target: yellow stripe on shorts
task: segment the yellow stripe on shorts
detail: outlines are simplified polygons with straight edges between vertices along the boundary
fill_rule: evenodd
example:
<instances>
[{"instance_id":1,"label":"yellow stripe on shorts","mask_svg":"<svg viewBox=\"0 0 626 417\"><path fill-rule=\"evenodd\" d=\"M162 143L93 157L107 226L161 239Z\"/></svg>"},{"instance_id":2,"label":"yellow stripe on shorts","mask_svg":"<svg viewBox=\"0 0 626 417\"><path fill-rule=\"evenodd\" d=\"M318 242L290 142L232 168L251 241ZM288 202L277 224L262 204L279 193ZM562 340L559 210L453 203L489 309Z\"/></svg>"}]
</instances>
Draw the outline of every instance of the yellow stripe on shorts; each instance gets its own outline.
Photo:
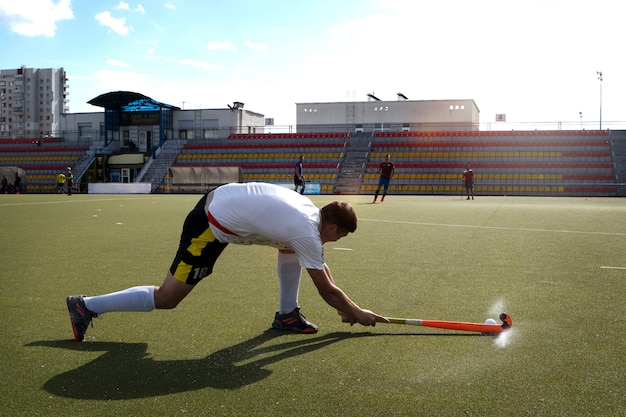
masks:
<instances>
[{"instance_id":1,"label":"yellow stripe on shorts","mask_svg":"<svg viewBox=\"0 0 626 417\"><path fill-rule=\"evenodd\" d=\"M194 256L200 256L202 251L208 243L212 242L216 239L211 230L209 226L201 235L196 238L191 238L191 243L187 249L188 252Z\"/></svg>"}]
</instances>

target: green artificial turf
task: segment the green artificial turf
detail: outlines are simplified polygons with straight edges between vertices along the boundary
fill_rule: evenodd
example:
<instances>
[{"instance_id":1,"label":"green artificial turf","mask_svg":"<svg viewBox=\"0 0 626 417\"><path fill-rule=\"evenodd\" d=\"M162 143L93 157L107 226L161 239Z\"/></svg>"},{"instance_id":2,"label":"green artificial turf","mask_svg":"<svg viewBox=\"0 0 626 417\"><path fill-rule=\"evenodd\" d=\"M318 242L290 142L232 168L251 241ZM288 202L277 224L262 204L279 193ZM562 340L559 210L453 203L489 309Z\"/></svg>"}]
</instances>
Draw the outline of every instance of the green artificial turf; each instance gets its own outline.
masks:
<instances>
[{"instance_id":1,"label":"green artificial turf","mask_svg":"<svg viewBox=\"0 0 626 417\"><path fill-rule=\"evenodd\" d=\"M0 415L7 416L462 416L625 416L626 246L626 205L623 199L479 197L470 202L458 196L388 196L384 203L371 204L371 196L342 196L354 205L360 220L356 233L325 247L326 257L337 283L360 305L387 316L480 322L506 311L513 318L513 328L501 338L438 329L381 324L373 328L345 325L320 297L304 272L300 298L303 313L321 328L317 335L285 334L269 329L277 304L276 251L265 247L229 246L209 276L175 310L146 313L109 313L95 320L84 343L74 343L65 304L67 294L103 294L136 285L160 284L173 258L184 217L200 197L193 195L0 195L0 353ZM321 207L333 196L311 197Z\"/></svg>"}]
</instances>

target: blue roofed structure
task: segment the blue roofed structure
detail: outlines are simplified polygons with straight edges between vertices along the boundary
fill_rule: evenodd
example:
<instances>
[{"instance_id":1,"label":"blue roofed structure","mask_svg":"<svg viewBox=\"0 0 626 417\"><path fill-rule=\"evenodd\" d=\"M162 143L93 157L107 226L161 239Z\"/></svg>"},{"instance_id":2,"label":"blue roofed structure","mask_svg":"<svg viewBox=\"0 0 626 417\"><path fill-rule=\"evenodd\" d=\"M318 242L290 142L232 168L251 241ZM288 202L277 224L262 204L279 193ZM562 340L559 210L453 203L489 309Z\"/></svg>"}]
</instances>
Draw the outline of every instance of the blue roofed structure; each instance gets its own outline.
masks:
<instances>
[{"instance_id":1,"label":"blue roofed structure","mask_svg":"<svg viewBox=\"0 0 626 417\"><path fill-rule=\"evenodd\" d=\"M167 138L173 137L173 111L181 109L176 106L162 103L142 94L128 91L117 91L103 94L89 101L89 104L105 108L104 129L105 146L115 139L119 139L120 129L126 126L158 126L158 143L150 144L150 148L160 147Z\"/></svg>"}]
</instances>

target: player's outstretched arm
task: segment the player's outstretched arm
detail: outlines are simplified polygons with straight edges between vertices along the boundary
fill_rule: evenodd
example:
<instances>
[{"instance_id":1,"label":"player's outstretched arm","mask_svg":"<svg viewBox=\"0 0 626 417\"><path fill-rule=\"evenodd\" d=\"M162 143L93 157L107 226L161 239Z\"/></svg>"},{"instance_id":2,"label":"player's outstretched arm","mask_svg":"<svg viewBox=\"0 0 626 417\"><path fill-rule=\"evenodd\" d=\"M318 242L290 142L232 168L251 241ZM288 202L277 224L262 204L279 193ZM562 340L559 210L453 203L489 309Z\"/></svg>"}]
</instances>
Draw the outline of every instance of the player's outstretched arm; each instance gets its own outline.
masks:
<instances>
[{"instance_id":1,"label":"player's outstretched arm","mask_svg":"<svg viewBox=\"0 0 626 417\"><path fill-rule=\"evenodd\" d=\"M308 272L317 288L320 295L328 304L339 311L343 322L353 324L358 323L365 326L374 326L378 322L389 322L386 318L370 311L362 309L347 296L340 288L336 286L327 266L323 270L307 269Z\"/></svg>"}]
</instances>

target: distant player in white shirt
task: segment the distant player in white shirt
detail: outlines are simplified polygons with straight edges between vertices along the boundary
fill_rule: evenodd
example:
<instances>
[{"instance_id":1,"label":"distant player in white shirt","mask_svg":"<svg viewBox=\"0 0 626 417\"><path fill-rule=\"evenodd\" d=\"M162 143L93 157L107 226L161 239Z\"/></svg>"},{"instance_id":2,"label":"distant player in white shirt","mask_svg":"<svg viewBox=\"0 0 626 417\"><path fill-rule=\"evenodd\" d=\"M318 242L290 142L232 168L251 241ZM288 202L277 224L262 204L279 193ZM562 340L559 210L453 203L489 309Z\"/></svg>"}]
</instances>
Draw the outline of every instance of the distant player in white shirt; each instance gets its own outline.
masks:
<instances>
[{"instance_id":1,"label":"distant player in white shirt","mask_svg":"<svg viewBox=\"0 0 626 417\"><path fill-rule=\"evenodd\" d=\"M336 285L323 256L323 243L336 241L356 230L357 219L351 204L335 201L319 209L308 198L280 186L262 183L225 184L205 195L188 215L183 226L179 247L173 262L161 286L140 286L113 293L93 297L81 296L69 296L66 300L76 341L82 341L92 318L107 312L120 311L146 311L175 308L202 278L211 274L216 260L229 243L269 245L278 249L278 271L280 287L279 307L272 324L273 328L303 333L317 333L317 326L307 321L300 311L298 300L301 268L305 268L325 302L338 310L343 322L373 327L378 322L389 322L386 318L358 306Z\"/></svg>"}]
</instances>

